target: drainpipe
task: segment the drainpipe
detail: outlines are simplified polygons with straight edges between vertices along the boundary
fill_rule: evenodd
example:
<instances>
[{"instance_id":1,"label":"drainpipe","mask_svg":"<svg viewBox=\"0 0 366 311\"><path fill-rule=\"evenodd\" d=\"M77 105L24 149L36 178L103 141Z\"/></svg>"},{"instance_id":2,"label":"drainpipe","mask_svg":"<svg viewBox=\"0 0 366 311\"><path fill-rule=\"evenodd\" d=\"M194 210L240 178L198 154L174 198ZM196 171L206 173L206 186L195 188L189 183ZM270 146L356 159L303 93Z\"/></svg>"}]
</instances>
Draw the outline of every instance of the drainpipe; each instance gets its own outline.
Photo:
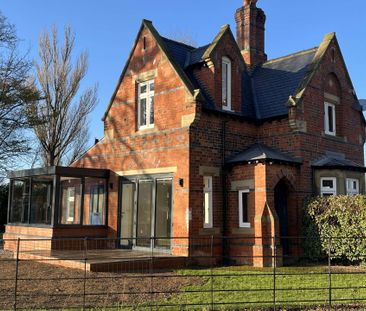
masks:
<instances>
[{"instance_id":1,"label":"drainpipe","mask_svg":"<svg viewBox=\"0 0 366 311\"><path fill-rule=\"evenodd\" d=\"M225 121L222 121L222 167L221 171L222 181L222 232L222 253L223 263L227 262L229 260L225 259L225 256L228 252L228 242L226 238L227 234L227 190L226 179L225 160L226 146L225 141L226 143L226 126L227 120L223 120Z\"/></svg>"}]
</instances>

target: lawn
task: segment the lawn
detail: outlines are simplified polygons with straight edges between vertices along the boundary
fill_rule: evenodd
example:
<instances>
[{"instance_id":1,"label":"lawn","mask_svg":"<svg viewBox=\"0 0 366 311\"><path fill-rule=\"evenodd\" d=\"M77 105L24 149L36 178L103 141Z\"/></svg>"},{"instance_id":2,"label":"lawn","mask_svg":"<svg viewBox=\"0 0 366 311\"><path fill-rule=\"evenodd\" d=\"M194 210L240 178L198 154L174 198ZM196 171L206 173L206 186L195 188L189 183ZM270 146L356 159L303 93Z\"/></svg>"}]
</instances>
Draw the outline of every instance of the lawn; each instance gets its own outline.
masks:
<instances>
[{"instance_id":1,"label":"lawn","mask_svg":"<svg viewBox=\"0 0 366 311\"><path fill-rule=\"evenodd\" d=\"M164 303L169 304L188 305L190 310L201 310L205 305L207 310L213 301L216 310L243 310L243 306L249 308L269 307L273 305L274 295L274 286L276 286L276 300L279 305L285 307L328 305L330 294L334 304L349 304L362 303L366 296L366 270L352 267L333 267L330 279L328 273L328 268L323 266L311 267L292 267L278 268L276 272L276 278L274 283L273 269L258 269L249 267L213 268L214 278L207 277L207 281L202 285L189 285L184 288L182 293L166 299ZM187 276L203 276L211 274L211 270L181 270L179 274ZM331 281L332 291L328 290Z\"/></svg>"}]
</instances>

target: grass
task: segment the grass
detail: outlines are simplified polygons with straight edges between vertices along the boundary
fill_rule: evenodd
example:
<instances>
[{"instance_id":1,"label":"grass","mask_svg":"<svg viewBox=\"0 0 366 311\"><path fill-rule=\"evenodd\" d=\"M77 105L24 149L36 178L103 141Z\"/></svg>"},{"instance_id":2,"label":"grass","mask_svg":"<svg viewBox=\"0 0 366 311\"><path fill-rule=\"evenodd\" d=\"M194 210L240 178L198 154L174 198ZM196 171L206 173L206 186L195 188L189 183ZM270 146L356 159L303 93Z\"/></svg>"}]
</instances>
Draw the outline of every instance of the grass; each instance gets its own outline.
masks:
<instances>
[{"instance_id":1,"label":"grass","mask_svg":"<svg viewBox=\"0 0 366 311\"><path fill-rule=\"evenodd\" d=\"M315 267L286 267L277 269L275 283L272 269L257 269L250 267L217 268L212 271L215 277L206 277L206 282L202 285L193 285L185 287L182 293L174 296L164 302L168 304L189 305L191 310L200 310L204 307L209 308L213 299L216 310L238 310L244 306L250 308L269 307L273 305L274 295L274 286L276 286L276 300L278 304L287 307L310 306L324 305L328 304L330 295L334 304L345 304L366 302L366 270L351 268L333 268L331 278L329 278L327 267L319 266ZM210 274L211 270L181 270L180 274L189 276L196 275L206 276ZM332 288L331 292L329 288L330 281ZM214 293L209 292L213 289ZM202 306L194 306L199 304Z\"/></svg>"}]
</instances>

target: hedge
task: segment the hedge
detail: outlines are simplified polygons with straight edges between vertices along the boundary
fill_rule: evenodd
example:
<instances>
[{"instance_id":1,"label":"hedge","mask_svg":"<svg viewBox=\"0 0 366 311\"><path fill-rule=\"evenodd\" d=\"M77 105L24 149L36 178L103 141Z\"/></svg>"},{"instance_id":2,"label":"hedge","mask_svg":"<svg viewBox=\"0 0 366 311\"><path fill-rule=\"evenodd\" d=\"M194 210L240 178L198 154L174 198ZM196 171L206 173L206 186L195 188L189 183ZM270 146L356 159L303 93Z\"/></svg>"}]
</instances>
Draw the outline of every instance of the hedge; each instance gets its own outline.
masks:
<instances>
[{"instance_id":1,"label":"hedge","mask_svg":"<svg viewBox=\"0 0 366 311\"><path fill-rule=\"evenodd\" d=\"M303 245L305 257L312 259L319 259L327 255L330 249L332 259L340 260L349 263L357 263L366 262L366 196L360 195L355 196L340 196L320 197L312 199L306 203L304 210L303 225L303 234L305 237Z\"/></svg>"}]
</instances>

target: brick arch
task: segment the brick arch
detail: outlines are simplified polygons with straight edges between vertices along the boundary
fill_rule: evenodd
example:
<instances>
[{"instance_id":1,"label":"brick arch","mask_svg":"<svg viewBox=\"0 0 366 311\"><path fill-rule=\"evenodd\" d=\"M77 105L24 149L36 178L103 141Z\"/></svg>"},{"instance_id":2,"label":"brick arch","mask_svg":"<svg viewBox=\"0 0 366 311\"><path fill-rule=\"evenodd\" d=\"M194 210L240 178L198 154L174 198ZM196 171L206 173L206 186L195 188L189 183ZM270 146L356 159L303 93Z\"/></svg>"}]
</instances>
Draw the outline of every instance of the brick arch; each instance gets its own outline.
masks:
<instances>
[{"instance_id":1,"label":"brick arch","mask_svg":"<svg viewBox=\"0 0 366 311\"><path fill-rule=\"evenodd\" d=\"M327 93L334 95L340 98L342 97L342 89L340 81L337 76L336 73L332 72L325 76L323 83L324 83L324 92Z\"/></svg>"},{"instance_id":2,"label":"brick arch","mask_svg":"<svg viewBox=\"0 0 366 311\"><path fill-rule=\"evenodd\" d=\"M274 180L275 180L273 185L271 185L271 189L273 190L280 181L285 180L285 181L288 185L290 190L294 191L295 189L294 185L296 184L296 178L294 174L289 170L285 169L281 169L278 173L276 173Z\"/></svg>"}]
</instances>

